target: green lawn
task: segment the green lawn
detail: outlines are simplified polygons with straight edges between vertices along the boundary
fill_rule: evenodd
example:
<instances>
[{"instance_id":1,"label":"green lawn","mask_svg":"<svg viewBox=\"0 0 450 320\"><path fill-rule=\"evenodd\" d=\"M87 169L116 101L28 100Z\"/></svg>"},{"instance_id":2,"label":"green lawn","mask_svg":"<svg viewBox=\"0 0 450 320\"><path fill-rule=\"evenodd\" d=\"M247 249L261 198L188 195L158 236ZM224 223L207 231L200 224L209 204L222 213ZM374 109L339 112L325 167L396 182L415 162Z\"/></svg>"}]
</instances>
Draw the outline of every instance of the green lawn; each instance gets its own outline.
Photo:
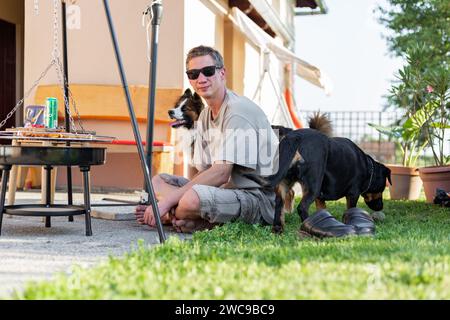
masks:
<instances>
[{"instance_id":1,"label":"green lawn","mask_svg":"<svg viewBox=\"0 0 450 320\"><path fill-rule=\"evenodd\" d=\"M79 269L69 276L62 276L55 281L30 284L24 292L14 294L14 298L27 299L450 299L450 209L427 204L422 201L385 201L386 221L377 224L377 233L374 238L354 237L343 239L313 240L296 238L299 220L296 214L287 216L287 230L283 236L273 235L268 227L232 223L208 232L200 232L194 235L192 241L182 241L171 237L165 244L149 250L143 244L134 244L135 249L123 258L111 258L108 262L88 270ZM344 210L344 201L328 203L329 211L340 219ZM364 204L360 203L361 208L368 209Z\"/></svg>"}]
</instances>

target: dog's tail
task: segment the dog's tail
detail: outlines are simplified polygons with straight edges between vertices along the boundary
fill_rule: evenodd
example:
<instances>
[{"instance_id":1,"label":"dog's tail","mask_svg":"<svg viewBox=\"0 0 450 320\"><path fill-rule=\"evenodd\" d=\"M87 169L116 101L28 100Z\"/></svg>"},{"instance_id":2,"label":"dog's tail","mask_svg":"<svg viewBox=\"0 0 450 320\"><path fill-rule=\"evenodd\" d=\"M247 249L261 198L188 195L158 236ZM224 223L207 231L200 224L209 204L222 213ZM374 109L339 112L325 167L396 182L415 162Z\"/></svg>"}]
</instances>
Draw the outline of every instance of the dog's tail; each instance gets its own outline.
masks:
<instances>
[{"instance_id":1,"label":"dog's tail","mask_svg":"<svg viewBox=\"0 0 450 320\"><path fill-rule=\"evenodd\" d=\"M291 167L293 163L294 157L296 156L298 149L299 144L300 146L300 138L294 136L290 139L281 139L279 146L279 161L278 172L275 174L266 178L269 183L271 187L277 186L285 177L288 171Z\"/></svg>"},{"instance_id":2,"label":"dog's tail","mask_svg":"<svg viewBox=\"0 0 450 320\"><path fill-rule=\"evenodd\" d=\"M329 137L333 136L332 135L332 127L331 122L327 116L325 115L327 114L322 114L319 112L315 112L309 119L309 127L316 130L321 132Z\"/></svg>"}]
</instances>

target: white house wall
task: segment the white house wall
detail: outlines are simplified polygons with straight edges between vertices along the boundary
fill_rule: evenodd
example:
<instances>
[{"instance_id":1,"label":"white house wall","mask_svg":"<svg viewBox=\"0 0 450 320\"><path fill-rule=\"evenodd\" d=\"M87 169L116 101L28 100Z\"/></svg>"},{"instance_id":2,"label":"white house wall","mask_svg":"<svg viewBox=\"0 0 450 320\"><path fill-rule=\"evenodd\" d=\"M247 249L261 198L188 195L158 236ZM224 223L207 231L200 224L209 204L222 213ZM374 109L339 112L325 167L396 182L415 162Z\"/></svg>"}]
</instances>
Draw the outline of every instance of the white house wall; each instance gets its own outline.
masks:
<instances>
[{"instance_id":1,"label":"white house wall","mask_svg":"<svg viewBox=\"0 0 450 320\"><path fill-rule=\"evenodd\" d=\"M81 8L80 29L68 29L68 44L69 78L71 83L102 84L120 84L120 78L102 1L82 0L77 0L76 4ZM130 85L147 85L149 80L149 66L146 56L147 49L145 29L142 25L142 11L151 3L147 0L135 0L131 1L111 0L110 7L120 48L127 79ZM183 47L184 43L183 23L184 17L182 1L176 0L164 0L163 16L159 34L157 81L157 86L163 88L182 88L184 79L183 71L184 67ZM25 34L25 90L30 87L50 62L53 45L53 1L47 0L39 0L39 15L35 15L33 1L26 1L25 10L26 27ZM57 75L52 71L41 83L48 84L57 83ZM32 103L29 98L25 103ZM61 36L61 26L58 31Z\"/></svg>"}]
</instances>

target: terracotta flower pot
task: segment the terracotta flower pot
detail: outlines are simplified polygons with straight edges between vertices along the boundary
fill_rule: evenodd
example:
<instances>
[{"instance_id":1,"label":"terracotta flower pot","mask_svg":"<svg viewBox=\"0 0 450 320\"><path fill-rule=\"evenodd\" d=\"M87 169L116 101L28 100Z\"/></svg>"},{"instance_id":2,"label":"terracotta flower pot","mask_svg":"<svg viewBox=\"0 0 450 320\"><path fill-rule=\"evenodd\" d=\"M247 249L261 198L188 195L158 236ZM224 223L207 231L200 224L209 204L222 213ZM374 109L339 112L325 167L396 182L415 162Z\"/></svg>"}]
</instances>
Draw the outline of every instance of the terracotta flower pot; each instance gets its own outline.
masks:
<instances>
[{"instance_id":1,"label":"terracotta flower pot","mask_svg":"<svg viewBox=\"0 0 450 320\"><path fill-rule=\"evenodd\" d=\"M419 169L420 176L423 182L426 199L427 203L432 203L436 193L436 189L438 188L442 189L446 191L450 191L450 165L445 166L441 166L425 167Z\"/></svg>"},{"instance_id":2,"label":"terracotta flower pot","mask_svg":"<svg viewBox=\"0 0 450 320\"><path fill-rule=\"evenodd\" d=\"M422 186L422 181L419 175L418 169L414 167L406 167L399 165L386 165L391 171L391 175L392 185L389 186L390 194L391 199L396 200L418 200Z\"/></svg>"}]
</instances>

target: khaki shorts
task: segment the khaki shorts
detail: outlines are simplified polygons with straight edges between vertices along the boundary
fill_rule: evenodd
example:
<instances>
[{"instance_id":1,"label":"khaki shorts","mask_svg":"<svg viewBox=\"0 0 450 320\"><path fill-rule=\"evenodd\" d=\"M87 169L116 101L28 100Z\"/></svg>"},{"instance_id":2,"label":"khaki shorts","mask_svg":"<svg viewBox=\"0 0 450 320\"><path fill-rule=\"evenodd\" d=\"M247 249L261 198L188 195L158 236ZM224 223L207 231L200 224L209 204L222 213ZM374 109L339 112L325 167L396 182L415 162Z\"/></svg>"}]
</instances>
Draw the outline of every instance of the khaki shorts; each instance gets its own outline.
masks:
<instances>
[{"instance_id":1,"label":"khaki shorts","mask_svg":"<svg viewBox=\"0 0 450 320\"><path fill-rule=\"evenodd\" d=\"M261 212L261 200L260 196L261 190L226 189L203 185L194 185L192 188L197 194L200 200L200 214L202 218L212 223L224 223L237 220L240 220L250 224L263 223L264 221ZM183 177L166 174L159 174L159 177L172 186L182 187L190 181Z\"/></svg>"}]
</instances>

